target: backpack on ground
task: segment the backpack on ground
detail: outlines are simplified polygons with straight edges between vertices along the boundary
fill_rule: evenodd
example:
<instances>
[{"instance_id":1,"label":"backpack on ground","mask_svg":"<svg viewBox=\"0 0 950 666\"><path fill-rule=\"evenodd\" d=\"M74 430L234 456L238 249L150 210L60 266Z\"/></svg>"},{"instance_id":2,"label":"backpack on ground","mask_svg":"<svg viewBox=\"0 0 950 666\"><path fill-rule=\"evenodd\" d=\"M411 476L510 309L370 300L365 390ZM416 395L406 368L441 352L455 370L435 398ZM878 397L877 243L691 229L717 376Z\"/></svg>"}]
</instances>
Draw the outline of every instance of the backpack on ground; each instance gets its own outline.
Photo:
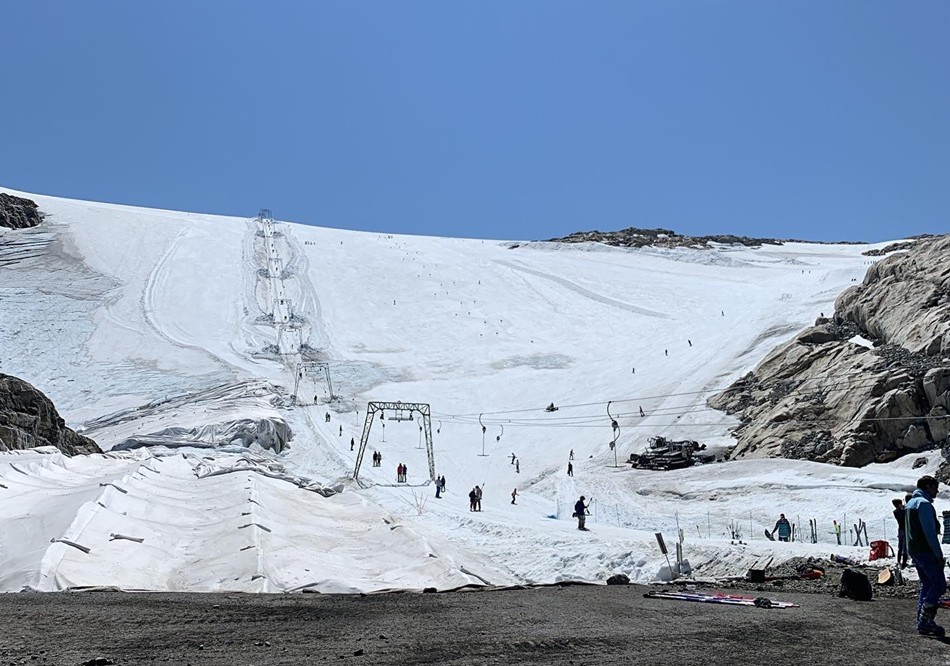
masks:
<instances>
[{"instance_id":1,"label":"backpack on ground","mask_svg":"<svg viewBox=\"0 0 950 666\"><path fill-rule=\"evenodd\" d=\"M873 594L871 584L867 576L863 573L854 569L846 569L842 574L839 593L838 597L846 597L854 600L865 601L871 601Z\"/></svg>"}]
</instances>

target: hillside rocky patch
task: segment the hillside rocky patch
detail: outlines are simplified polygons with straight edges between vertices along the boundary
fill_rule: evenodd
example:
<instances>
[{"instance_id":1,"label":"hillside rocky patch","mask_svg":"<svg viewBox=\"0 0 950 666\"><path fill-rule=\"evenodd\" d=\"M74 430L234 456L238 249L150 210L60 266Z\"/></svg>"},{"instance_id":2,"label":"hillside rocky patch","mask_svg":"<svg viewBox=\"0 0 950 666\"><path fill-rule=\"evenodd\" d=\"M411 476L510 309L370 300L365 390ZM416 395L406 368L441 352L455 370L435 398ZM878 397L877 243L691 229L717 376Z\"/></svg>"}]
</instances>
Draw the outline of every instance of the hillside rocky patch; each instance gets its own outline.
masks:
<instances>
[{"instance_id":1,"label":"hillside rocky patch","mask_svg":"<svg viewBox=\"0 0 950 666\"><path fill-rule=\"evenodd\" d=\"M79 434L67 427L50 400L40 391L24 380L5 374L0 374L0 451L18 450L44 446L53 446L68 455L95 453L101 452L97 444L89 438Z\"/></svg>"},{"instance_id":2,"label":"hillside rocky patch","mask_svg":"<svg viewBox=\"0 0 950 666\"><path fill-rule=\"evenodd\" d=\"M649 247L672 248L680 247L706 249L713 243L728 245L740 245L752 247L759 247L763 245L781 245L786 242L817 242L815 241L798 241L790 239L759 238L731 235L732 234L697 236L681 235L669 229L643 229L631 227L619 231L603 232L597 230L576 232L564 237L550 239L549 242L574 243L595 242L617 247Z\"/></svg>"},{"instance_id":3,"label":"hillside rocky patch","mask_svg":"<svg viewBox=\"0 0 950 666\"><path fill-rule=\"evenodd\" d=\"M42 222L43 217L34 201L0 192L0 226L15 229L22 229L34 227Z\"/></svg>"},{"instance_id":4,"label":"hillside rocky patch","mask_svg":"<svg viewBox=\"0 0 950 666\"><path fill-rule=\"evenodd\" d=\"M862 284L849 288L837 298L833 318L823 318L788 342L776 348L751 372L709 400L708 405L739 417L740 425L733 431L738 441L730 457L789 457L856 466L892 460L902 455L940 447L950 457L948 434L950 403L950 235L917 239L907 251L892 254L870 268ZM950 479L950 462L940 473Z\"/></svg>"}]
</instances>

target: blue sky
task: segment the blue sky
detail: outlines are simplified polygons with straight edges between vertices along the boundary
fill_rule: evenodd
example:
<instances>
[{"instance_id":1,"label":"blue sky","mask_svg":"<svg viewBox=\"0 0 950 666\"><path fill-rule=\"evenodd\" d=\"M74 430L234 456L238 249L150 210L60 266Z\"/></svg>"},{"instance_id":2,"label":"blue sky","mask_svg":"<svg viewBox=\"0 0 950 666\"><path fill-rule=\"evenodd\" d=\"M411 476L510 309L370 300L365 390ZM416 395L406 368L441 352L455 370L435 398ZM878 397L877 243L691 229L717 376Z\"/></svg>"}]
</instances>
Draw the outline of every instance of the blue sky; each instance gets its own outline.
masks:
<instances>
[{"instance_id":1,"label":"blue sky","mask_svg":"<svg viewBox=\"0 0 950 666\"><path fill-rule=\"evenodd\" d=\"M660 226L686 234L723 233L800 238L882 240L910 234L950 231L950 2L798 1L791 2L482 0L296 2L280 1L47 1L4 4L0 60L4 94L0 109L0 185L33 192L153 207L250 216L266 206L280 219L349 229L506 239L549 238L578 230Z\"/></svg>"}]
</instances>

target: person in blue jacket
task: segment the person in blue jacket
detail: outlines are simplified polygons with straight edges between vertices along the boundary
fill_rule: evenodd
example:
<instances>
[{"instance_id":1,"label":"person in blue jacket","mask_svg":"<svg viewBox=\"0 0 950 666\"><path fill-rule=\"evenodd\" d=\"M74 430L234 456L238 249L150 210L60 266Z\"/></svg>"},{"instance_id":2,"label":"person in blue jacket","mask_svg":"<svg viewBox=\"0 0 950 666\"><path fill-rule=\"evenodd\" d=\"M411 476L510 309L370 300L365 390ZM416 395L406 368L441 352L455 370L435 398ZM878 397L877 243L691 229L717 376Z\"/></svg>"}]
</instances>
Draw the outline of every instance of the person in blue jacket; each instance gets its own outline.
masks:
<instances>
[{"instance_id":1,"label":"person in blue jacket","mask_svg":"<svg viewBox=\"0 0 950 666\"><path fill-rule=\"evenodd\" d=\"M786 542L790 541L791 533L791 527L790 523L786 518L784 514L780 514L780 517L777 521L771 533L774 538L776 530L778 533L778 540Z\"/></svg>"},{"instance_id":2,"label":"person in blue jacket","mask_svg":"<svg viewBox=\"0 0 950 666\"><path fill-rule=\"evenodd\" d=\"M917 488L905 508L905 530L908 552L919 575L920 585L917 620L917 626L919 634L945 637L945 629L935 623L935 618L940 599L947 587L944 571L945 562L939 540L936 513L932 503L938 492L938 482L933 476L922 476L917 483Z\"/></svg>"}]
</instances>

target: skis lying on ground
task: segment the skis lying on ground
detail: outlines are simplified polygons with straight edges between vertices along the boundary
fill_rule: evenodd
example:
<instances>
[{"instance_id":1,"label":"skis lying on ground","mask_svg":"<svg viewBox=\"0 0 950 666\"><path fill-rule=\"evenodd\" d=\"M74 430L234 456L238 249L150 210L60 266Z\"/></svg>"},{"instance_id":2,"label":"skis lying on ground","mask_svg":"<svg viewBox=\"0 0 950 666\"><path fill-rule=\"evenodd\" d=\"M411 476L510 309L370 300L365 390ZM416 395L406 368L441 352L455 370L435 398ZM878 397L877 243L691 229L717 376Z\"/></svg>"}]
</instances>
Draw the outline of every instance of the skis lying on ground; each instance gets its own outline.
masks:
<instances>
[{"instance_id":1,"label":"skis lying on ground","mask_svg":"<svg viewBox=\"0 0 950 666\"><path fill-rule=\"evenodd\" d=\"M643 595L648 598L688 601L706 603L716 603L730 605L753 606L761 608L796 608L800 605L789 602L776 601L763 597L753 597L736 595L708 594L685 592L650 592Z\"/></svg>"}]
</instances>

